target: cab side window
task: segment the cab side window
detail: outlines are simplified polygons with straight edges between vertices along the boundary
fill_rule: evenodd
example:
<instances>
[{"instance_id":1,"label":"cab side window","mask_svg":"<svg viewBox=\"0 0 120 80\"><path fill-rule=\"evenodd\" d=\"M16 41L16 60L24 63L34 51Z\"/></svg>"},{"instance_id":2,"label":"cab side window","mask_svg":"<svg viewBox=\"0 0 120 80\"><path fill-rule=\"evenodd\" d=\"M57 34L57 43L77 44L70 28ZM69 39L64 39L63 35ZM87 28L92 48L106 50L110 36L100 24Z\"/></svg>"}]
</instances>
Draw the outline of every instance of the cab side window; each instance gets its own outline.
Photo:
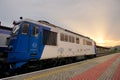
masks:
<instances>
[{"instance_id":1,"label":"cab side window","mask_svg":"<svg viewBox=\"0 0 120 80\"><path fill-rule=\"evenodd\" d=\"M36 37L38 37L39 33L39 28L35 26L33 27L33 31L32 35Z\"/></svg>"},{"instance_id":2,"label":"cab side window","mask_svg":"<svg viewBox=\"0 0 120 80\"><path fill-rule=\"evenodd\" d=\"M21 34L26 34L27 35L29 31L29 24L27 23L23 23L22 27Z\"/></svg>"}]
</instances>

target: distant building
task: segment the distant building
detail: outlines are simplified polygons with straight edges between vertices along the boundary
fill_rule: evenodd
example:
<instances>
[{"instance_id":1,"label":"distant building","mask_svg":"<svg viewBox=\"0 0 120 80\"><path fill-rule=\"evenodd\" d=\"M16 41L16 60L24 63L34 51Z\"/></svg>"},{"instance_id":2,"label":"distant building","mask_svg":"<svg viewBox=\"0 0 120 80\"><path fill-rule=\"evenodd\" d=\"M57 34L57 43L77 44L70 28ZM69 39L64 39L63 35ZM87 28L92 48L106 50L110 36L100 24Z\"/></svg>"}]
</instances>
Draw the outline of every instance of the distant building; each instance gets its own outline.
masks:
<instances>
[{"instance_id":1,"label":"distant building","mask_svg":"<svg viewBox=\"0 0 120 80\"><path fill-rule=\"evenodd\" d=\"M96 53L107 53L110 49L111 48L100 46L96 45Z\"/></svg>"}]
</instances>

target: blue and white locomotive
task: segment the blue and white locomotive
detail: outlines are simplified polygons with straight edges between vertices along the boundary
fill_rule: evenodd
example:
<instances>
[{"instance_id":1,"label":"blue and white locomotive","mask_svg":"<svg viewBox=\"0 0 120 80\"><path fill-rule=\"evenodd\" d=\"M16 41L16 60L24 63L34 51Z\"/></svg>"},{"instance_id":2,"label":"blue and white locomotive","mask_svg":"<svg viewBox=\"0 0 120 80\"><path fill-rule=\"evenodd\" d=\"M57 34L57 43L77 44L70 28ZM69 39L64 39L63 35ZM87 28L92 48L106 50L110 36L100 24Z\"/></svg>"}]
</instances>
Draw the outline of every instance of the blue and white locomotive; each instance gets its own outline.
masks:
<instances>
[{"instance_id":1,"label":"blue and white locomotive","mask_svg":"<svg viewBox=\"0 0 120 80\"><path fill-rule=\"evenodd\" d=\"M7 67L6 69L9 70L9 69L13 70L17 69L30 62L37 62L41 61L48 62L53 60L54 61L60 60L73 59L78 59L85 56L94 56L96 55L95 50L95 42L91 39L90 38L73 32L60 27L56 26L45 21L36 21L29 19L25 19L19 21L14 24L14 27L10 37L9 37L7 41L8 45L8 51L6 52L0 53L0 63L8 66Z\"/></svg>"}]
</instances>

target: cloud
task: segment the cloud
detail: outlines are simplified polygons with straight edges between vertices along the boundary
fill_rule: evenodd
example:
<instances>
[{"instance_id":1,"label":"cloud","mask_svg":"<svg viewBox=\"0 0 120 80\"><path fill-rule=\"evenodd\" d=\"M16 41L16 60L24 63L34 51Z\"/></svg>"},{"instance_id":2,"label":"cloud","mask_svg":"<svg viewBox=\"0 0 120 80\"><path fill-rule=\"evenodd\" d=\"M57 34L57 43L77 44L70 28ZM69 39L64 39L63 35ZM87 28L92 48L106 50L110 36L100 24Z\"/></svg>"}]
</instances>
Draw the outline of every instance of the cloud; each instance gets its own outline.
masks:
<instances>
[{"instance_id":1,"label":"cloud","mask_svg":"<svg viewBox=\"0 0 120 80\"><path fill-rule=\"evenodd\" d=\"M104 39L110 39L119 40L120 38L118 34L120 34L120 27L119 29L120 23L120 15L119 17L120 11L120 4L119 6L120 0L73 0L75 1L71 0L0 0L0 11L1 9L0 16L0 20L3 22L1 23L8 26L12 26L12 21L14 20L18 20L20 16L22 16L26 18L30 18L36 20L46 20L54 24L65 28L73 31L90 37L95 40L100 37Z\"/></svg>"}]
</instances>

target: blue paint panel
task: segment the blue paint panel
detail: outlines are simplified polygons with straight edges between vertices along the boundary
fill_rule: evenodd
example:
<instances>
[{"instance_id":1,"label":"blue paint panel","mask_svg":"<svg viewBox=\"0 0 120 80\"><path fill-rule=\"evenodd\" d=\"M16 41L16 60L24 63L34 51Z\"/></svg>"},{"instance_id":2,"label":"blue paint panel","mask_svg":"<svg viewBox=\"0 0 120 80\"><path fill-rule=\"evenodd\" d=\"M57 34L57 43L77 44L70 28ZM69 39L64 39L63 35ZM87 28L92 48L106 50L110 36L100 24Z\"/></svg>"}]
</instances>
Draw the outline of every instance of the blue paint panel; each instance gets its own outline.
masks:
<instances>
[{"instance_id":1,"label":"blue paint panel","mask_svg":"<svg viewBox=\"0 0 120 80\"><path fill-rule=\"evenodd\" d=\"M38 27L38 26L34 24L29 24L31 25L30 30L29 43L29 56L30 54L29 58L32 59L38 59L35 57L37 57L39 52L38 49L40 45L39 46L39 42L41 42L40 38L39 40L39 35L37 37L33 35L33 31L34 33L33 28L35 27L39 29L39 33L40 33L40 27Z\"/></svg>"},{"instance_id":2,"label":"blue paint panel","mask_svg":"<svg viewBox=\"0 0 120 80\"><path fill-rule=\"evenodd\" d=\"M29 38L28 40L29 36L27 35L23 35L19 32L21 32L22 22L20 25L20 29L18 31L18 35L12 36L11 38L10 45L8 45L12 48L8 55L8 62L20 62L28 60L28 54L27 56L28 52L27 50L28 48L28 42Z\"/></svg>"},{"instance_id":3,"label":"blue paint panel","mask_svg":"<svg viewBox=\"0 0 120 80\"><path fill-rule=\"evenodd\" d=\"M31 59L35 59L39 60L40 59L44 49L45 45L43 45L43 29L46 30L50 30L50 28L40 25L38 25L31 23L27 22L23 22L21 23L20 24L20 29L17 36L11 37L13 38L10 43L11 48L12 46L12 51L9 52L8 57L8 62L15 62L19 63L22 62L26 62L30 60ZM21 33L21 28L23 23L28 23L30 24L29 33L28 35L21 34L20 31ZM40 37L36 38L33 36L32 35L32 27L34 26L38 26L39 28L39 36ZM37 44L36 48L33 48L34 44L33 46L33 43L37 43ZM35 53L37 55L32 55Z\"/></svg>"}]
</instances>

